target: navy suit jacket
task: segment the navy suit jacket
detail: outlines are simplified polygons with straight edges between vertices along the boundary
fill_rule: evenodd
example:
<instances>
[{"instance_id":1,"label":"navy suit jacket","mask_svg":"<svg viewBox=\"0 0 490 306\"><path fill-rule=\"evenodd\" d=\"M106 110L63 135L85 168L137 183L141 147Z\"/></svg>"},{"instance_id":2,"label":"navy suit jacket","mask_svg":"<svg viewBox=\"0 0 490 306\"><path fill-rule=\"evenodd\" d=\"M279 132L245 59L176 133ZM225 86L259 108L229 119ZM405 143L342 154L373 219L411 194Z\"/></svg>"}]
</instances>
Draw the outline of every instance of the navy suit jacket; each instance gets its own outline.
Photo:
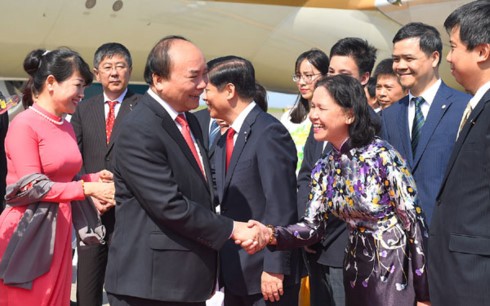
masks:
<instances>
[{"instance_id":1,"label":"navy suit jacket","mask_svg":"<svg viewBox=\"0 0 490 306\"><path fill-rule=\"evenodd\" d=\"M429 248L429 286L432 305L490 305L490 148L490 89L478 103L465 124L452 150L440 191L437 200L430 229Z\"/></svg>"},{"instance_id":2,"label":"navy suit jacket","mask_svg":"<svg viewBox=\"0 0 490 306\"><path fill-rule=\"evenodd\" d=\"M255 106L247 116L237 137L227 173L225 170L226 148L226 137L221 137L217 144L214 157L216 169L216 180L218 193L222 214L236 220L246 222L250 219L258 220L264 224L285 225L297 222L296 193L296 177L295 172L297 160L295 145L286 128L274 117ZM230 240L224 246L220 252L221 268L221 276L226 288L238 295L249 295L261 293L261 277L262 271L285 274L284 287L299 281L299 250L275 252L271 251L267 248L251 256Z\"/></svg>"},{"instance_id":3,"label":"navy suit jacket","mask_svg":"<svg viewBox=\"0 0 490 306\"><path fill-rule=\"evenodd\" d=\"M200 127L195 117L190 113L186 113L187 120L203 157L203 166L207 176L205 177L175 122L161 105L147 93L139 101L138 105L126 117L115 146L114 169L116 192L116 222L112 240L109 250L105 287L109 293L167 302L202 302L210 297L215 287L217 276L218 250L230 238L233 227L233 220L216 214L212 202L212 191L209 165L202 142Z\"/></svg>"},{"instance_id":4,"label":"navy suit jacket","mask_svg":"<svg viewBox=\"0 0 490 306\"><path fill-rule=\"evenodd\" d=\"M408 117L409 98L407 96L381 112L382 124L382 138L388 141L406 160L411 170L416 183L419 202L425 214L428 223L430 222L437 194L440 188L445 171L449 160L450 154L456 140L456 136L463 112L469 100L470 96L449 87L442 82L435 96L422 129L415 157L412 153Z\"/></svg>"},{"instance_id":5,"label":"navy suit jacket","mask_svg":"<svg viewBox=\"0 0 490 306\"><path fill-rule=\"evenodd\" d=\"M128 90L121 104L117 115L114 124L109 144L106 143L106 123L104 107L105 102L103 94L97 95L78 104L77 108L70 121L74 129L80 151L82 155L83 163L81 174L90 173L95 173L105 169L112 171L112 160L114 143L119 133L122 122L124 118L138 103L138 98L142 96ZM114 209L111 209L101 216L102 222L106 228L107 236L109 238L113 231L115 219L114 216Z\"/></svg>"}]
</instances>

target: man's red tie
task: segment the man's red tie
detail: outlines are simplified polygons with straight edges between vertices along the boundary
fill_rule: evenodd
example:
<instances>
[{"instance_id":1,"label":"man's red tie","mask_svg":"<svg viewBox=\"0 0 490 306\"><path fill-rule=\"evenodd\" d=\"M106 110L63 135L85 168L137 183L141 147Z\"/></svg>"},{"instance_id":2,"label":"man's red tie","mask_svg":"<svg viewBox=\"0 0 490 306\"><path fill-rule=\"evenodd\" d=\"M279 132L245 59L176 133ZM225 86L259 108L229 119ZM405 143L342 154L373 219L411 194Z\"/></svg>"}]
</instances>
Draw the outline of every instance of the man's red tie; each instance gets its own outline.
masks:
<instances>
[{"instance_id":1,"label":"man's red tie","mask_svg":"<svg viewBox=\"0 0 490 306\"><path fill-rule=\"evenodd\" d=\"M114 125L115 117L115 106L116 106L118 102L116 101L108 101L109 109L109 110L106 121L106 143L108 144L110 141L110 139L112 131Z\"/></svg>"},{"instance_id":2,"label":"man's red tie","mask_svg":"<svg viewBox=\"0 0 490 306\"><path fill-rule=\"evenodd\" d=\"M184 115L183 114L179 114L175 119L178 124L182 127L181 132L191 151L202 172L205 177L205 173L203 167L192 138L190 128L186 119Z\"/></svg>"},{"instance_id":3,"label":"man's red tie","mask_svg":"<svg viewBox=\"0 0 490 306\"><path fill-rule=\"evenodd\" d=\"M227 171L231 158L234 147L234 139L235 131L230 127L227 132L226 139L226 166L225 170Z\"/></svg>"}]
</instances>

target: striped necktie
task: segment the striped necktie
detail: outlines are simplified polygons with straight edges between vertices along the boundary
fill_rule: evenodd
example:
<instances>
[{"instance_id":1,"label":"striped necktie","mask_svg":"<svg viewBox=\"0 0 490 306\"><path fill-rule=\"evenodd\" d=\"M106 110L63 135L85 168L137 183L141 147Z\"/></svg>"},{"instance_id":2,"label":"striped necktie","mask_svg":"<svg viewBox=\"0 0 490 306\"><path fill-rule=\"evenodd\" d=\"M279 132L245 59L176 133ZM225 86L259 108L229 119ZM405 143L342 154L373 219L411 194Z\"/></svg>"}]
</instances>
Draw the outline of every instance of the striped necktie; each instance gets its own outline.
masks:
<instances>
[{"instance_id":1,"label":"striped necktie","mask_svg":"<svg viewBox=\"0 0 490 306\"><path fill-rule=\"evenodd\" d=\"M220 127L215 119L211 119L212 121L209 134L209 141L208 148L211 148L216 138L220 132Z\"/></svg>"},{"instance_id":2,"label":"striped necktie","mask_svg":"<svg viewBox=\"0 0 490 306\"><path fill-rule=\"evenodd\" d=\"M420 137L421 131L425 121L425 119L421 109L421 105L426 101L421 97L413 97L412 100L414 102L415 106L415 114L412 127L412 141L411 139L412 150L413 156L415 156L416 150Z\"/></svg>"},{"instance_id":3,"label":"striped necktie","mask_svg":"<svg viewBox=\"0 0 490 306\"><path fill-rule=\"evenodd\" d=\"M462 116L462 117L457 134L456 141L459 137L459 135L468 119L471 113L472 109L471 103L469 101L466 107Z\"/></svg>"}]
</instances>

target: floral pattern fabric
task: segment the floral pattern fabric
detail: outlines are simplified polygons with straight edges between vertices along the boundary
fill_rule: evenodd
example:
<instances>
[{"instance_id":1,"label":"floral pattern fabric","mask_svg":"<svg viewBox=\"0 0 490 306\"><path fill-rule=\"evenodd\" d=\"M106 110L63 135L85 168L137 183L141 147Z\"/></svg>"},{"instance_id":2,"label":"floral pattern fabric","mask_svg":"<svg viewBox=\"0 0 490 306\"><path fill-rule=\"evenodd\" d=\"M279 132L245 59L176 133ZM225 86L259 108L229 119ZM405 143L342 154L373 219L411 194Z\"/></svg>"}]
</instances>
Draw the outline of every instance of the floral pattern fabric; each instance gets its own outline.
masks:
<instances>
[{"instance_id":1,"label":"floral pattern fabric","mask_svg":"<svg viewBox=\"0 0 490 306\"><path fill-rule=\"evenodd\" d=\"M415 183L404 160L392 146L383 140L377 138L362 148L351 148L349 142L345 142L340 151L334 149L318 161L312 172L312 189L304 218L297 224L277 228L278 248L309 245L322 238L330 214L334 215L346 222L350 233L344 261L344 278L347 306L362 305L414 305L414 300L429 301L426 270L426 246L428 235L424 215L417 203Z\"/></svg>"}]
</instances>

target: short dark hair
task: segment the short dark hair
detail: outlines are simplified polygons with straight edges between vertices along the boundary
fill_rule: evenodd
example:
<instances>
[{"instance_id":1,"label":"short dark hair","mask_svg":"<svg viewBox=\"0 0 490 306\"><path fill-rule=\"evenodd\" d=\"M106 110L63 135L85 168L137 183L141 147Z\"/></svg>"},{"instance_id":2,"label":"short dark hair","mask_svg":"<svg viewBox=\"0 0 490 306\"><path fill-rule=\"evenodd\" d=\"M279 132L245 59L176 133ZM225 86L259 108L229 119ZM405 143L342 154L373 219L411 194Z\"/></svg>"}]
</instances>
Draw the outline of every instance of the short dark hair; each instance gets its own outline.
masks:
<instances>
[{"instance_id":1,"label":"short dark hair","mask_svg":"<svg viewBox=\"0 0 490 306\"><path fill-rule=\"evenodd\" d=\"M23 95L22 102L25 109L33 104L33 95L38 95L43 89L46 80L49 75L53 76L57 82L62 82L71 77L74 72L78 71L83 79L86 86L90 85L93 80L93 75L88 65L78 53L68 48L63 47L55 50L50 51L43 49L37 49L30 52L26 57L23 64L24 70L30 75L29 79L25 85L23 91Z\"/></svg>"},{"instance_id":2,"label":"short dark hair","mask_svg":"<svg viewBox=\"0 0 490 306\"><path fill-rule=\"evenodd\" d=\"M490 43L490 1L473 1L458 8L448 16L444 23L444 27L448 33L455 27L459 26L460 32L460 39L466 46L468 50L473 50L477 45Z\"/></svg>"},{"instance_id":3,"label":"short dark hair","mask_svg":"<svg viewBox=\"0 0 490 306\"><path fill-rule=\"evenodd\" d=\"M374 77L370 77L368 81L365 86L365 88L367 91L371 99L376 97L376 78Z\"/></svg>"},{"instance_id":4,"label":"short dark hair","mask_svg":"<svg viewBox=\"0 0 490 306\"><path fill-rule=\"evenodd\" d=\"M267 112L268 108L267 89L266 91L265 87L260 84L256 82L255 86L256 88L256 92L254 98L254 100L259 107L265 112Z\"/></svg>"},{"instance_id":5,"label":"short dark hair","mask_svg":"<svg viewBox=\"0 0 490 306\"><path fill-rule=\"evenodd\" d=\"M391 58L386 58L379 62L376 67L373 74L373 77L377 78L378 75L391 75L396 76L396 74L393 69L393 59Z\"/></svg>"},{"instance_id":6,"label":"short dark hair","mask_svg":"<svg viewBox=\"0 0 490 306\"><path fill-rule=\"evenodd\" d=\"M419 46L422 51L429 57L433 52L437 51L440 55L438 64L440 64L442 57L442 42L440 34L436 28L432 26L419 22L413 22L405 25L398 30L393 39L393 44L402 40L410 38L419 38Z\"/></svg>"},{"instance_id":7,"label":"short dark hair","mask_svg":"<svg viewBox=\"0 0 490 306\"><path fill-rule=\"evenodd\" d=\"M96 51L94 55L94 61L93 59L94 68L97 68L103 60L107 57L111 58L115 55L119 55L123 57L127 63L130 68L132 67L132 60L131 55L128 49L123 45L119 43L115 42L109 42L111 43L106 43L100 46Z\"/></svg>"},{"instance_id":8,"label":"short dark hair","mask_svg":"<svg viewBox=\"0 0 490 306\"><path fill-rule=\"evenodd\" d=\"M301 63L306 60L317 69L319 70L322 76L327 75L330 61L328 56L324 52L319 49L314 48L300 54L297 59L295 65L295 75L299 72ZM305 120L308 114L310 109L310 105L308 101L299 94L297 100L294 105L290 113L291 117L291 122L296 123L300 123Z\"/></svg>"},{"instance_id":9,"label":"short dark hair","mask_svg":"<svg viewBox=\"0 0 490 306\"><path fill-rule=\"evenodd\" d=\"M222 90L226 84L231 83L235 86L235 89L239 97L246 99L254 99L256 92L255 70L251 62L241 57L229 55L229 56L220 57L209 61L207 65L209 82L220 90Z\"/></svg>"},{"instance_id":10,"label":"short dark hair","mask_svg":"<svg viewBox=\"0 0 490 306\"><path fill-rule=\"evenodd\" d=\"M324 87L330 94L338 105L342 107L346 111L352 111L354 116L354 121L349 127L349 133L351 145L355 148L365 146L371 142L380 128L379 123L372 120L370 113L369 107L363 87L358 80L350 76L340 74L333 76L328 76L321 79L317 82L315 88Z\"/></svg>"},{"instance_id":11,"label":"short dark hair","mask_svg":"<svg viewBox=\"0 0 490 306\"><path fill-rule=\"evenodd\" d=\"M190 41L185 38L181 36L175 35L171 35L163 38L153 47L148 56L144 72L144 78L146 83L152 85L152 79L153 73L165 79L169 79L171 70L171 60L168 53L173 42L177 40Z\"/></svg>"},{"instance_id":12,"label":"short dark hair","mask_svg":"<svg viewBox=\"0 0 490 306\"><path fill-rule=\"evenodd\" d=\"M334 55L341 56L349 56L353 58L358 68L361 75L367 72L371 73L375 63L377 50L374 46L369 45L367 41L360 38L352 37L348 37L338 40L332 47L330 53L330 60Z\"/></svg>"}]
</instances>

